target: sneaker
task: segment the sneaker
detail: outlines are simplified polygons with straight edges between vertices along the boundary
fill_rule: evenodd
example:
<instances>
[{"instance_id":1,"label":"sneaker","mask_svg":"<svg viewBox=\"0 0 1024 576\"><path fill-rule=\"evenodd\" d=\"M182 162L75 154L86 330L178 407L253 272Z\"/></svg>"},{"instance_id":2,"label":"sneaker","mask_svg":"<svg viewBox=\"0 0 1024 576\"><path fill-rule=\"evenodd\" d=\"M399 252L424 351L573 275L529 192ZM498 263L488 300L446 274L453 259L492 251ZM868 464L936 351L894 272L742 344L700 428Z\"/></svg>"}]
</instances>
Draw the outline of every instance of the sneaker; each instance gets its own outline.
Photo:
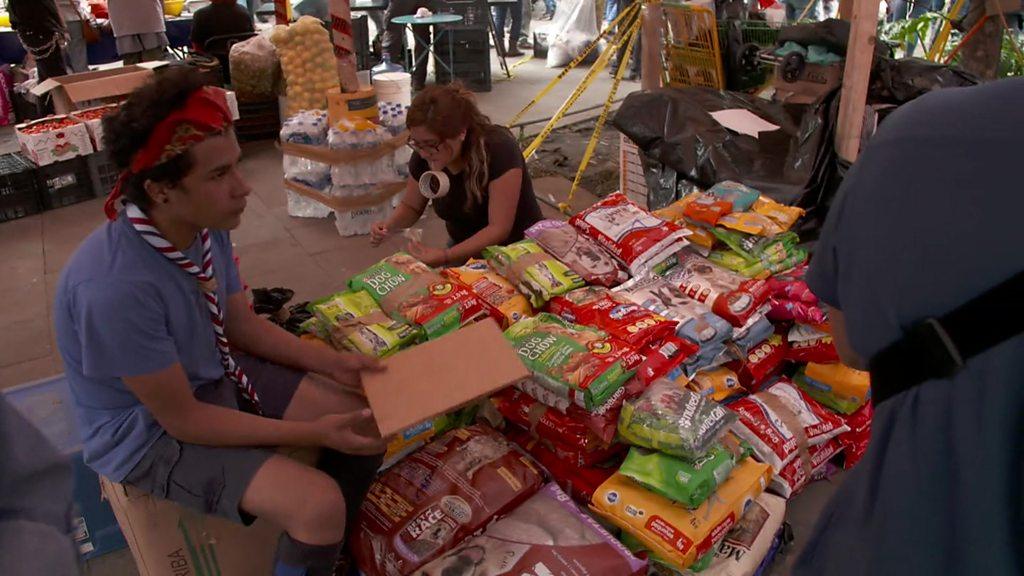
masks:
<instances>
[{"instance_id":1,"label":"sneaker","mask_svg":"<svg viewBox=\"0 0 1024 576\"><path fill-rule=\"evenodd\" d=\"M533 48L533 43L529 38L523 37L518 42L518 49L524 49L528 50Z\"/></svg>"},{"instance_id":2,"label":"sneaker","mask_svg":"<svg viewBox=\"0 0 1024 576\"><path fill-rule=\"evenodd\" d=\"M505 57L514 57L523 56L524 53L518 49L514 43L510 42L508 49L505 53Z\"/></svg>"}]
</instances>

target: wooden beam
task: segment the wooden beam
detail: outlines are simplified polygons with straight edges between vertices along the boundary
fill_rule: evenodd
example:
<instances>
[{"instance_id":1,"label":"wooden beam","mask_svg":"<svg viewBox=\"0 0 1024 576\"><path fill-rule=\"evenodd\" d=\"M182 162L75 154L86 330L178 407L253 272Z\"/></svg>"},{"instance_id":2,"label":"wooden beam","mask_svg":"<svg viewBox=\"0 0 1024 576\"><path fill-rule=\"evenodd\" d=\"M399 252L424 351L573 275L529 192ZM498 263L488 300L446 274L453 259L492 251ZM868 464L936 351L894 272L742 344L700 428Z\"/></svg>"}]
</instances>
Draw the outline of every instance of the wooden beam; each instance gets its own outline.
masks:
<instances>
[{"instance_id":1,"label":"wooden beam","mask_svg":"<svg viewBox=\"0 0 1024 576\"><path fill-rule=\"evenodd\" d=\"M842 87L835 146L840 157L851 162L855 161L859 153L871 69L877 34L879 0L851 0L853 4L850 38L848 44Z\"/></svg>"},{"instance_id":2,"label":"wooden beam","mask_svg":"<svg viewBox=\"0 0 1024 576\"><path fill-rule=\"evenodd\" d=\"M840 19L849 21L851 19L854 0L839 0L838 17Z\"/></svg>"},{"instance_id":3,"label":"wooden beam","mask_svg":"<svg viewBox=\"0 0 1024 576\"><path fill-rule=\"evenodd\" d=\"M642 8L641 43L641 86L643 90L652 90L662 86L663 72L662 52L664 48L663 43L663 35L664 19L660 0L645 0Z\"/></svg>"}]
</instances>

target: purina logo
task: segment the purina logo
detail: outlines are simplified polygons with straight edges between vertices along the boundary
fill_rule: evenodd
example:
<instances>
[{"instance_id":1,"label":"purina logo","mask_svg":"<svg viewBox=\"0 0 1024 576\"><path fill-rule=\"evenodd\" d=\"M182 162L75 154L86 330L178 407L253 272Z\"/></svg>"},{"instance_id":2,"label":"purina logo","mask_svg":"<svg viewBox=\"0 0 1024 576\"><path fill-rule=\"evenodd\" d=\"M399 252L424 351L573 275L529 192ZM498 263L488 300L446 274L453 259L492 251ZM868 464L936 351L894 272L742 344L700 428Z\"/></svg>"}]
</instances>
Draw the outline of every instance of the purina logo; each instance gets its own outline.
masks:
<instances>
[{"instance_id":1,"label":"purina logo","mask_svg":"<svg viewBox=\"0 0 1024 576\"><path fill-rule=\"evenodd\" d=\"M606 499L609 504L615 504L619 499L619 494L615 491L611 491L606 495Z\"/></svg>"}]
</instances>

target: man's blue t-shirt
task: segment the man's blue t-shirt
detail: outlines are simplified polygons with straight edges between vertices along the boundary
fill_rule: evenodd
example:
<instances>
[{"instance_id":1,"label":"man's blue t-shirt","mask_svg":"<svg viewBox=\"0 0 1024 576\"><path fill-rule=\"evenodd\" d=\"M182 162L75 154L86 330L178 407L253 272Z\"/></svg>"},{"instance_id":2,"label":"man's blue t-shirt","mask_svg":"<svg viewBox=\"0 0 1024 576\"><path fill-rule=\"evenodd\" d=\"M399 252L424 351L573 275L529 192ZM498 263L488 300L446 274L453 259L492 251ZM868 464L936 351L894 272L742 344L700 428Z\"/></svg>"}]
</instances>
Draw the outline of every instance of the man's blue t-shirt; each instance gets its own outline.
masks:
<instances>
[{"instance_id":1,"label":"man's blue t-shirt","mask_svg":"<svg viewBox=\"0 0 1024 576\"><path fill-rule=\"evenodd\" d=\"M148 410L126 386L121 378L158 372L180 362L193 388L222 379L224 373L215 341L210 315L195 279L153 248L130 226L123 213L117 219L98 228L82 243L65 268L58 284L53 314L58 348L63 359L83 439L85 462L98 472L115 481L121 481L141 459L144 453L164 432ZM228 232L211 231L212 254L218 294L226 315L227 296L241 290ZM184 253L194 262L201 263L202 247L198 240Z\"/></svg>"}]
</instances>

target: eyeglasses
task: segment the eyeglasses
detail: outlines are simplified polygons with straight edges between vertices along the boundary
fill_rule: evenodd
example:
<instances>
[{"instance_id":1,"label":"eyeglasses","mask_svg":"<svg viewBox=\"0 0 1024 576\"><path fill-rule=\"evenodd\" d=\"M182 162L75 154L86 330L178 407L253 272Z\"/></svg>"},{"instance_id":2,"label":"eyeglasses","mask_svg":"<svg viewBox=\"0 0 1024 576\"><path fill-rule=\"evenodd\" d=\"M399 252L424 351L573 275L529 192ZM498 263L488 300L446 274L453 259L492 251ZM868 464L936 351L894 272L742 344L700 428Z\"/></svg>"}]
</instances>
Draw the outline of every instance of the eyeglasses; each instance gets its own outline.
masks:
<instances>
[{"instance_id":1,"label":"eyeglasses","mask_svg":"<svg viewBox=\"0 0 1024 576\"><path fill-rule=\"evenodd\" d=\"M442 143L440 141L431 143L419 142L410 137L406 143L408 147L417 152L437 153Z\"/></svg>"}]
</instances>

